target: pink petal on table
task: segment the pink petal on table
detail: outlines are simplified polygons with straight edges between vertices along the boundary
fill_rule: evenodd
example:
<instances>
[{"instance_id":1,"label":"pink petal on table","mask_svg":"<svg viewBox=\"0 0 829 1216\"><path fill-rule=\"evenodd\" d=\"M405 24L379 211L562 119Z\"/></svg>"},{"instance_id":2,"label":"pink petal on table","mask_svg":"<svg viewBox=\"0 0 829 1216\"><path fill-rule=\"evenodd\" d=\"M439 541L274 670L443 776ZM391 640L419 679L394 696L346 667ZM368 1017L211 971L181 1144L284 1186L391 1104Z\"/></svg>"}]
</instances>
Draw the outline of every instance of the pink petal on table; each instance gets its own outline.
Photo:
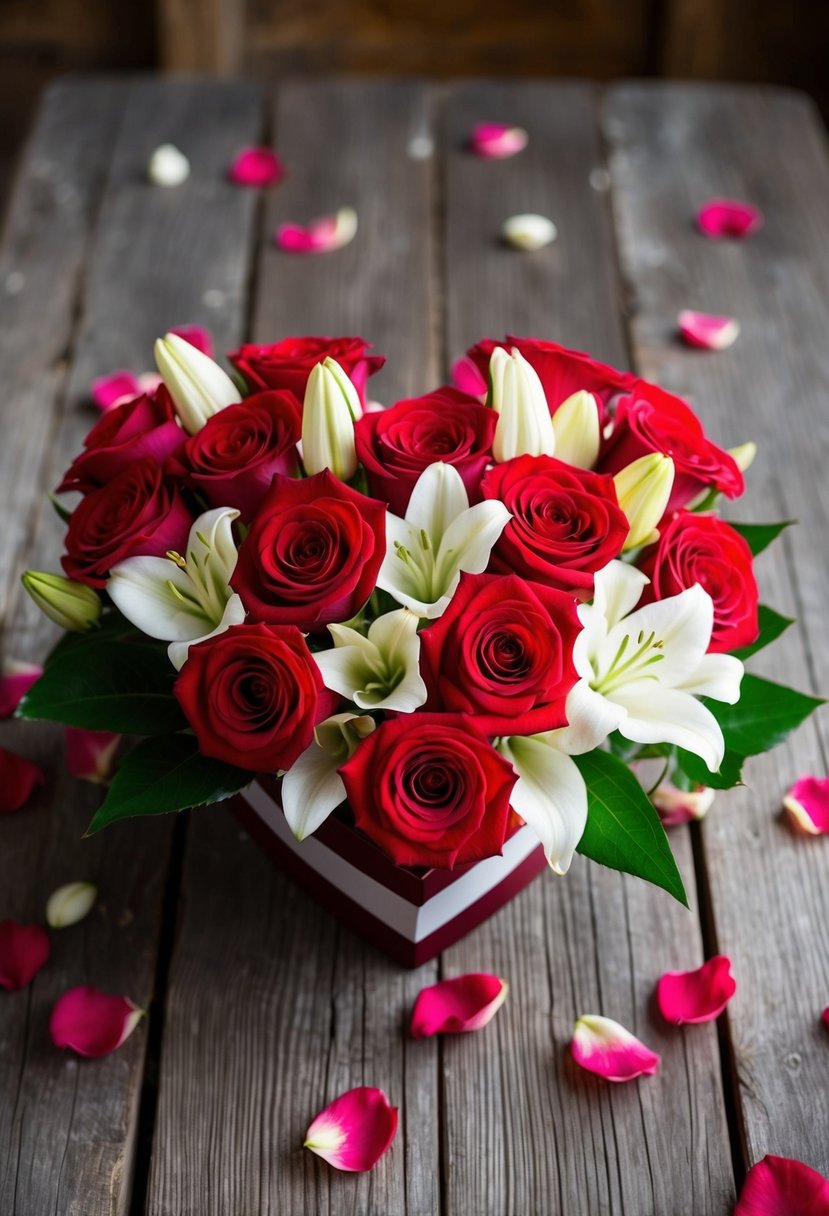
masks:
<instances>
[{"instance_id":1,"label":"pink petal on table","mask_svg":"<svg viewBox=\"0 0 829 1216\"><path fill-rule=\"evenodd\" d=\"M285 252L308 254L334 251L343 247L352 240L357 230L357 216L351 207L343 207L336 214L315 218L305 227L292 223L285 223L278 228L275 238L276 245Z\"/></svg>"},{"instance_id":2,"label":"pink petal on table","mask_svg":"<svg viewBox=\"0 0 829 1216\"><path fill-rule=\"evenodd\" d=\"M42 674L43 669L38 665L11 659L6 659L3 664L2 671L0 675L0 719L12 717L23 696Z\"/></svg>"},{"instance_id":3,"label":"pink petal on table","mask_svg":"<svg viewBox=\"0 0 829 1216\"><path fill-rule=\"evenodd\" d=\"M760 210L751 204L735 200L721 199L711 199L700 207L697 213L697 223L700 230L704 235L712 239L735 238L743 238L758 230L763 225L763 216Z\"/></svg>"},{"instance_id":4,"label":"pink petal on table","mask_svg":"<svg viewBox=\"0 0 829 1216\"><path fill-rule=\"evenodd\" d=\"M44 774L36 764L27 758L0 746L0 812L14 811L23 807L30 797L36 785L44 782Z\"/></svg>"},{"instance_id":5,"label":"pink petal on table","mask_svg":"<svg viewBox=\"0 0 829 1216\"><path fill-rule=\"evenodd\" d=\"M353 1172L363 1172L371 1169L389 1147L396 1133L398 1122L398 1110L389 1105L386 1095L381 1089L370 1087L357 1087L339 1096L316 1117L308 1129L304 1145L337 1169Z\"/></svg>"},{"instance_id":6,"label":"pink petal on table","mask_svg":"<svg viewBox=\"0 0 829 1216\"><path fill-rule=\"evenodd\" d=\"M93 381L90 388L90 395L93 402L103 413L124 401L140 395L143 390L138 377L130 371L121 369L99 378Z\"/></svg>"},{"instance_id":7,"label":"pink petal on table","mask_svg":"<svg viewBox=\"0 0 829 1216\"><path fill-rule=\"evenodd\" d=\"M710 808L715 798L715 791L708 787L698 786L692 791L682 791L669 782L663 782L651 794L651 800L660 817L663 826L673 826L702 819Z\"/></svg>"},{"instance_id":8,"label":"pink petal on table","mask_svg":"<svg viewBox=\"0 0 829 1216\"><path fill-rule=\"evenodd\" d=\"M494 975L483 973L472 973L439 982L422 990L416 999L412 1014L410 1031L413 1038L422 1038L441 1033L455 1033L479 1030L489 1022L506 999L509 987L507 982Z\"/></svg>"},{"instance_id":9,"label":"pink petal on table","mask_svg":"<svg viewBox=\"0 0 829 1216\"><path fill-rule=\"evenodd\" d=\"M50 939L46 930L40 924L24 925L12 920L0 921L0 986L12 991L26 987L49 958L51 951Z\"/></svg>"},{"instance_id":10,"label":"pink petal on table","mask_svg":"<svg viewBox=\"0 0 829 1216\"><path fill-rule=\"evenodd\" d=\"M684 309L678 316L678 325L681 336L686 343L692 346L710 350L721 351L731 346L736 340L740 331L739 323L735 318L723 315L713 315Z\"/></svg>"},{"instance_id":11,"label":"pink petal on table","mask_svg":"<svg viewBox=\"0 0 829 1216\"><path fill-rule=\"evenodd\" d=\"M473 361L467 356L462 356L452 365L451 374L452 383L458 390L483 399L487 396L488 388L487 381Z\"/></svg>"},{"instance_id":12,"label":"pink petal on table","mask_svg":"<svg viewBox=\"0 0 829 1216\"><path fill-rule=\"evenodd\" d=\"M720 1014L736 991L736 983L730 972L731 962L726 956L714 956L697 969L684 972L669 972L662 975L657 983L657 1002L663 1017L669 1022L676 1025L706 1022L714 1019Z\"/></svg>"},{"instance_id":13,"label":"pink petal on table","mask_svg":"<svg viewBox=\"0 0 829 1216\"><path fill-rule=\"evenodd\" d=\"M521 151L527 146L528 136L525 130L505 124L484 122L476 125L473 129L470 139L470 148L478 156L487 159L501 159L513 156Z\"/></svg>"},{"instance_id":14,"label":"pink petal on table","mask_svg":"<svg viewBox=\"0 0 829 1216\"><path fill-rule=\"evenodd\" d=\"M571 1051L574 1059L582 1067L610 1081L617 1082L627 1081L646 1074L655 1074L661 1061L659 1055L653 1052L615 1020L597 1015L583 1015L576 1024L571 1042Z\"/></svg>"},{"instance_id":15,"label":"pink petal on table","mask_svg":"<svg viewBox=\"0 0 829 1216\"><path fill-rule=\"evenodd\" d=\"M178 336L195 348L212 359L215 353L213 339L211 333L203 327L193 324L188 324L180 326L173 327L168 331ZM144 375L140 378L143 382ZM161 381L160 375L157 381Z\"/></svg>"},{"instance_id":16,"label":"pink petal on table","mask_svg":"<svg viewBox=\"0 0 829 1216\"><path fill-rule=\"evenodd\" d=\"M813 1169L798 1161L777 1156L767 1155L749 1170L734 1212L734 1216L829 1216L829 1180Z\"/></svg>"},{"instance_id":17,"label":"pink petal on table","mask_svg":"<svg viewBox=\"0 0 829 1216\"><path fill-rule=\"evenodd\" d=\"M82 986L68 990L56 1002L50 1020L50 1032L54 1045L60 1048L69 1048L82 1056L93 1058L105 1056L120 1047L133 1031L144 1013L126 996L108 994L92 986Z\"/></svg>"},{"instance_id":18,"label":"pink petal on table","mask_svg":"<svg viewBox=\"0 0 829 1216\"><path fill-rule=\"evenodd\" d=\"M81 728L65 727L65 747L68 772L74 777L96 784L107 784L113 773L115 756L122 737L120 734L85 730Z\"/></svg>"},{"instance_id":19,"label":"pink petal on table","mask_svg":"<svg viewBox=\"0 0 829 1216\"><path fill-rule=\"evenodd\" d=\"M823 1011L821 1018L828 1031L829 1029L829 1005Z\"/></svg>"},{"instance_id":20,"label":"pink petal on table","mask_svg":"<svg viewBox=\"0 0 829 1216\"><path fill-rule=\"evenodd\" d=\"M807 775L801 778L793 785L784 798L783 803L793 822L802 832L813 835L829 833L829 778L822 779Z\"/></svg>"},{"instance_id":21,"label":"pink petal on table","mask_svg":"<svg viewBox=\"0 0 829 1216\"><path fill-rule=\"evenodd\" d=\"M155 392L163 382L162 377L157 373L152 371L148 371L139 374L137 378L141 393L144 394L150 394Z\"/></svg>"},{"instance_id":22,"label":"pink petal on table","mask_svg":"<svg viewBox=\"0 0 829 1216\"><path fill-rule=\"evenodd\" d=\"M229 178L235 184L247 187L262 187L277 184L285 175L284 166L274 151L264 146L243 148L236 156L229 171Z\"/></svg>"}]
</instances>

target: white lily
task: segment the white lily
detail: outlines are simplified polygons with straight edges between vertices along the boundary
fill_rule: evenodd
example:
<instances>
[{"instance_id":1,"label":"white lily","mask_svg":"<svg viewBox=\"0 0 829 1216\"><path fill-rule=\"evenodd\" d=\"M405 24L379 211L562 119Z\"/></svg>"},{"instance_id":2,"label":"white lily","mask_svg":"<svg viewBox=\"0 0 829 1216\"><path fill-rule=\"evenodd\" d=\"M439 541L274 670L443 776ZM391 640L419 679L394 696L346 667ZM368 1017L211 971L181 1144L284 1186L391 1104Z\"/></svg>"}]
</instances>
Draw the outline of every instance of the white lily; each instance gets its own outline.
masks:
<instances>
[{"instance_id":1,"label":"white lily","mask_svg":"<svg viewBox=\"0 0 829 1216\"><path fill-rule=\"evenodd\" d=\"M190 434L198 433L209 418L227 406L241 401L241 395L230 377L207 355L176 334L169 333L162 339L155 340L154 353L157 366L184 428Z\"/></svg>"},{"instance_id":2,"label":"white lily","mask_svg":"<svg viewBox=\"0 0 829 1216\"><path fill-rule=\"evenodd\" d=\"M575 466L586 469L592 468L598 457L600 445L599 405L594 395L583 389L572 394L557 408L553 417L553 425L555 437L555 453L557 458Z\"/></svg>"},{"instance_id":3,"label":"white lily","mask_svg":"<svg viewBox=\"0 0 829 1216\"><path fill-rule=\"evenodd\" d=\"M167 653L177 670L184 665L190 645L222 632L230 626L244 622L245 612L240 597L232 592L228 583L238 561L231 525L240 512L229 508L217 508L200 515L191 527L186 556L170 552L165 558L146 556L129 558L113 567L107 587L110 597L123 615L148 636L171 642Z\"/></svg>"},{"instance_id":4,"label":"white lily","mask_svg":"<svg viewBox=\"0 0 829 1216\"><path fill-rule=\"evenodd\" d=\"M346 790L338 771L352 755L361 741L374 731L376 722L370 717L346 712L331 716L316 727L313 741L283 776L281 798L286 821L300 842L314 832L346 797Z\"/></svg>"},{"instance_id":5,"label":"white lily","mask_svg":"<svg viewBox=\"0 0 829 1216\"><path fill-rule=\"evenodd\" d=\"M412 712L427 701L427 690L419 671L420 640L417 632L418 616L406 607L380 616L370 626L367 637L347 625L330 624L328 628L335 644L335 649L315 653L314 658L323 678L325 685L364 709Z\"/></svg>"},{"instance_id":6,"label":"white lily","mask_svg":"<svg viewBox=\"0 0 829 1216\"><path fill-rule=\"evenodd\" d=\"M313 368L308 379L304 400L302 422L302 453L305 470L310 476L327 468L341 481L347 481L356 473L357 463L354 433L354 424L363 414L358 394L352 382L341 367L333 358L328 357Z\"/></svg>"},{"instance_id":7,"label":"white lily","mask_svg":"<svg viewBox=\"0 0 829 1216\"><path fill-rule=\"evenodd\" d=\"M500 346L492 351L489 368L490 386L488 403L499 415L492 447L494 459L500 463L520 455L553 455L555 448L555 436L550 411L541 382L535 370L515 347L509 352Z\"/></svg>"},{"instance_id":8,"label":"white lily","mask_svg":"<svg viewBox=\"0 0 829 1216\"><path fill-rule=\"evenodd\" d=\"M482 573L487 566L491 550L511 517L505 506L497 500L487 500L471 507L461 476L453 466L435 462L421 474L414 488L404 520L388 512L386 518L387 553L378 576L377 585L419 616L434 619L442 615L457 587L461 572Z\"/></svg>"},{"instance_id":9,"label":"white lily","mask_svg":"<svg viewBox=\"0 0 829 1216\"><path fill-rule=\"evenodd\" d=\"M517 736L501 738L494 743L498 751L511 762L518 777L510 798L512 807L538 837L543 845L548 864L555 873L562 875L567 872L587 821L588 801L586 785L578 768L568 753L571 742L578 746L575 740L568 738L567 727L532 736Z\"/></svg>"}]
</instances>

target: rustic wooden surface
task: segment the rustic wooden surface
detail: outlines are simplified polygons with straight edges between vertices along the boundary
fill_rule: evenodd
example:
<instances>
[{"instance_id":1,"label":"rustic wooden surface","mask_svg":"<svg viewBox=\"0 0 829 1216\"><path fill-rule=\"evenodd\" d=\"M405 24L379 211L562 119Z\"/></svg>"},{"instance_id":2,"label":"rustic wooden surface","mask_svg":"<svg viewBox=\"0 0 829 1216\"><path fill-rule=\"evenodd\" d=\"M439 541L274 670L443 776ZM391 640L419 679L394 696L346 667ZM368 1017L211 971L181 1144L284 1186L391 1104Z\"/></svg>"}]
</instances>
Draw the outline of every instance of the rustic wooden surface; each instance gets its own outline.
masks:
<instances>
[{"instance_id":1,"label":"rustic wooden surface","mask_svg":"<svg viewBox=\"0 0 829 1216\"><path fill-rule=\"evenodd\" d=\"M746 1166L770 1150L829 1171L829 1051L818 1014L829 1001L827 842L795 839L778 818L781 793L799 773L827 771L826 715L748 771L747 789L720 796L702 830L671 835L695 910L687 914L661 893L578 860L565 881L544 876L475 934L417 972L403 972L326 915L274 871L222 810L78 839L96 795L63 777L56 734L6 723L0 739L43 759L50 781L34 807L0 821L0 917L38 918L50 889L69 878L90 877L102 886L101 906L87 923L55 936L53 960L25 993L0 994L0 1212L14 1216L62 1213L239 1216L306 1213L727 1216ZM155 333L184 320L209 324L223 350L247 333L259 341L293 332L361 332L392 358L372 385L384 402L427 388L472 339L509 330L549 336L635 368L694 398L713 433L729 444L754 437L762 446L741 518L799 517L802 525L759 562L766 598L802 624L773 650L763 669L805 687L827 690L827 419L827 163L820 124L798 95L715 88L555 85L302 84L279 89L273 112L252 86L109 81L62 84L48 96L19 179L0 257L0 353L6 388L2 399L0 577L4 650L35 658L54 635L16 589L23 564L55 564L60 530L41 500L93 418L83 399L90 378L119 365L144 368ZM381 1084L402 1110L397 1143L371 1175L338 1175L298 1146L311 1116L344 1087ZM151 1009L148 1023L108 1060L77 1063L51 1049L45 1027L56 994L81 981L128 993ZM511 999L486 1032L452 1041L406 1041L406 1014L422 984L471 969L495 970L511 980ZM722 1025L668 1032L653 1012L653 983L664 968L692 966L718 948L732 957L740 988ZM574 1069L565 1050L575 1017L591 1010L619 1018L663 1054L661 1074L627 1086L606 1086ZM306 218L348 202L361 216L357 240L339 254L308 261L281 256L269 243L277 221ZM752 198L766 211L766 228L745 244L707 244L692 230L695 205L718 193ZM264 201L223 181L232 151L267 132L290 166L291 177ZM737 314L744 330L732 351L712 356L682 350L675 341L675 313L685 306ZM464 133L481 117L526 125L531 145L516 160L485 165L463 152ZM526 208L551 214L560 229L557 244L534 256L514 254L497 243L501 219ZM194 177L177 191L152 191L141 179L150 149L169 138L190 155Z\"/></svg>"}]
</instances>

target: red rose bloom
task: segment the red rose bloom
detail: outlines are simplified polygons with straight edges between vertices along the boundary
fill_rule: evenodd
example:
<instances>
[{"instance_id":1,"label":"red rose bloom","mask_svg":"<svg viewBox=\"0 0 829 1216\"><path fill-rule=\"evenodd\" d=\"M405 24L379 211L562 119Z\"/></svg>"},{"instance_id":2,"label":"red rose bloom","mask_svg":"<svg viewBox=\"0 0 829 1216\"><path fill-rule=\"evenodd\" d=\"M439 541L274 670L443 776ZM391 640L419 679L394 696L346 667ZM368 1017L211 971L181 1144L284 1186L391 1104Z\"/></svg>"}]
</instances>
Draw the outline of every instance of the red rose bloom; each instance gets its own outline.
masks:
<instances>
[{"instance_id":1,"label":"red rose bloom","mask_svg":"<svg viewBox=\"0 0 829 1216\"><path fill-rule=\"evenodd\" d=\"M362 743L340 771L357 825L399 865L448 868L500 854L509 828L509 800L516 777L511 765L497 753L470 718L459 714L418 713L388 719Z\"/></svg>"},{"instance_id":2,"label":"red rose bloom","mask_svg":"<svg viewBox=\"0 0 829 1216\"><path fill-rule=\"evenodd\" d=\"M256 772L273 772L290 768L301 753L310 745L315 725L331 711L333 697L324 690L321 675L298 628L291 626L276 627L263 624L235 625L224 632L192 646L173 690L197 738L201 754Z\"/></svg>"},{"instance_id":3,"label":"red rose bloom","mask_svg":"<svg viewBox=\"0 0 829 1216\"><path fill-rule=\"evenodd\" d=\"M577 468L549 456L521 456L494 467L484 477L481 488L485 499L500 499L512 515L491 554L489 570L499 573L514 573L533 581L588 598L592 591L594 573L620 554L629 530L628 520L619 506L612 478Z\"/></svg>"},{"instance_id":4,"label":"red rose bloom","mask_svg":"<svg viewBox=\"0 0 829 1216\"><path fill-rule=\"evenodd\" d=\"M472 714L477 727L487 735L532 734L566 725L565 697L578 678L571 655L580 627L573 595L512 576L462 574L459 586L443 616L421 633L421 671L429 692L428 707Z\"/></svg>"},{"instance_id":5,"label":"red rose bloom","mask_svg":"<svg viewBox=\"0 0 829 1216\"><path fill-rule=\"evenodd\" d=\"M58 492L77 490L85 492L107 483L124 468L138 460L149 459L160 465L184 444L186 435L179 425L167 390L162 385L155 393L142 395L108 410L90 431L84 442L84 450L73 462L58 488Z\"/></svg>"},{"instance_id":6,"label":"red rose bloom","mask_svg":"<svg viewBox=\"0 0 829 1216\"><path fill-rule=\"evenodd\" d=\"M61 561L67 576L95 587L103 587L111 567L126 558L138 555L162 556L169 550L183 551L193 519L175 485L163 476L161 468L149 458L124 468L105 485L90 492L74 510L69 521L65 542L67 552Z\"/></svg>"},{"instance_id":7,"label":"red rose bloom","mask_svg":"<svg viewBox=\"0 0 829 1216\"><path fill-rule=\"evenodd\" d=\"M705 436L701 423L691 408L680 398L643 380L637 380L629 395L620 401L609 446L600 463L601 471L613 474L640 457L654 451L670 456L674 462L676 475L665 516L684 506L702 492L713 487L733 499L744 491L743 476L733 458Z\"/></svg>"},{"instance_id":8,"label":"red rose bloom","mask_svg":"<svg viewBox=\"0 0 829 1216\"><path fill-rule=\"evenodd\" d=\"M728 523L716 516L680 511L661 531L658 544L644 555L641 567L652 580L643 595L645 602L671 597L698 583L712 597L714 608L714 626L708 651L717 653L730 651L751 644L759 634L757 583L754 576L752 554L748 543Z\"/></svg>"},{"instance_id":9,"label":"red rose bloom","mask_svg":"<svg viewBox=\"0 0 829 1216\"><path fill-rule=\"evenodd\" d=\"M168 465L169 471L183 477L195 488L202 491L212 506L237 508L245 521L254 514L268 490L275 474L295 475L297 468L296 446L301 433L301 411L297 398L285 390L258 393L223 409L210 418L199 432L187 439L182 450Z\"/></svg>"},{"instance_id":10,"label":"red rose bloom","mask_svg":"<svg viewBox=\"0 0 829 1216\"><path fill-rule=\"evenodd\" d=\"M385 357L368 355L369 344L359 337L290 337L269 345L246 344L227 357L243 376L251 389L287 389L303 401L308 378L313 367L327 357L335 359L355 385L363 402L367 377L382 368Z\"/></svg>"},{"instance_id":11,"label":"red rose bloom","mask_svg":"<svg viewBox=\"0 0 829 1216\"><path fill-rule=\"evenodd\" d=\"M370 597L385 553L385 505L352 490L326 470L300 481L277 475L252 523L250 532L241 547L231 582L251 616L274 623L295 624L305 632L318 631L330 622L341 622L354 616Z\"/></svg>"},{"instance_id":12,"label":"red rose bloom","mask_svg":"<svg viewBox=\"0 0 829 1216\"><path fill-rule=\"evenodd\" d=\"M364 415L355 425L356 455L366 471L371 492L388 503L393 513L404 516L414 486L422 472L431 464L438 461L454 465L463 480L471 504L480 501L480 480L489 457L497 419L495 412L480 404L477 399L450 387L443 387L421 397L400 401L388 409Z\"/></svg>"}]
</instances>

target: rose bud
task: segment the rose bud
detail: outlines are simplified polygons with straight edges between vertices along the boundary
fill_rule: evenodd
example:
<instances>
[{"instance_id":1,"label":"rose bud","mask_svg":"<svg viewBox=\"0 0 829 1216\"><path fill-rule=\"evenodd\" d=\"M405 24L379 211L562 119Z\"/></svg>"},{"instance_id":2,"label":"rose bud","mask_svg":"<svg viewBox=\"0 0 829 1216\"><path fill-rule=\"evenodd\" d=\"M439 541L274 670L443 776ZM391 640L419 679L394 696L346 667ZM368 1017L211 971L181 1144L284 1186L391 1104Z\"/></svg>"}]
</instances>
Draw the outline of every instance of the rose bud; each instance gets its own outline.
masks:
<instances>
[{"instance_id":1,"label":"rose bud","mask_svg":"<svg viewBox=\"0 0 829 1216\"><path fill-rule=\"evenodd\" d=\"M613 477L619 503L627 518L631 529L623 546L623 552L636 548L654 539L656 526L664 515L672 489L675 472L672 459L655 452L636 459Z\"/></svg>"},{"instance_id":2,"label":"rose bud","mask_svg":"<svg viewBox=\"0 0 829 1216\"><path fill-rule=\"evenodd\" d=\"M239 391L227 375L213 360L179 336L171 332L155 342L154 351L157 366L186 431L191 434L197 433L209 418L227 405L238 403L242 399Z\"/></svg>"},{"instance_id":3,"label":"rose bud","mask_svg":"<svg viewBox=\"0 0 829 1216\"><path fill-rule=\"evenodd\" d=\"M490 387L488 403L499 416L493 443L493 455L497 463L501 463L521 455L553 455L555 439L550 412L539 377L532 367L514 347L509 353L499 346L493 350L489 363Z\"/></svg>"},{"instance_id":4,"label":"rose bud","mask_svg":"<svg viewBox=\"0 0 829 1216\"><path fill-rule=\"evenodd\" d=\"M733 458L740 472L745 473L753 463L757 453L757 445L753 441L749 441L728 450L728 454Z\"/></svg>"},{"instance_id":5,"label":"rose bud","mask_svg":"<svg viewBox=\"0 0 829 1216\"><path fill-rule=\"evenodd\" d=\"M101 612L101 600L93 588L57 574L27 570L22 576L22 584L30 596L45 615L63 629L72 632L83 632L91 628L99 619Z\"/></svg>"},{"instance_id":6,"label":"rose bud","mask_svg":"<svg viewBox=\"0 0 829 1216\"><path fill-rule=\"evenodd\" d=\"M315 366L309 375L304 399L302 423L302 451L305 470L310 475L329 469L341 481L348 481L358 469L353 425L363 414L357 392L347 375L333 358L327 356L324 361Z\"/></svg>"}]
</instances>

